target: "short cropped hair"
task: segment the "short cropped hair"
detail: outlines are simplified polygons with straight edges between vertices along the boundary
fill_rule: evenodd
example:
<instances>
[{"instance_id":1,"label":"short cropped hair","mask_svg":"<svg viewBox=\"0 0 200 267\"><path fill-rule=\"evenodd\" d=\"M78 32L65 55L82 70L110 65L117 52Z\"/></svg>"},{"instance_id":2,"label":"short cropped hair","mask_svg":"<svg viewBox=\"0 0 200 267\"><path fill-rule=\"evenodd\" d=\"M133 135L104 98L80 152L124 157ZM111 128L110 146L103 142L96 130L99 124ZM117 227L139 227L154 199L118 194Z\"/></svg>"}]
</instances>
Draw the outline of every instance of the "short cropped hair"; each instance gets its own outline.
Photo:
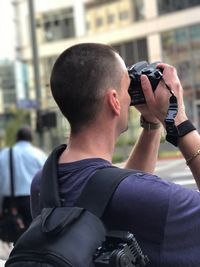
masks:
<instances>
[{"instance_id":1,"label":"short cropped hair","mask_svg":"<svg viewBox=\"0 0 200 267\"><path fill-rule=\"evenodd\" d=\"M53 67L50 80L52 94L58 106L65 117L66 117L70 124L72 133L77 133L82 126L86 126L94 120L100 111L105 91L110 87L114 87L116 90L120 88L123 71L116 55L117 53L113 48L107 45L94 43L81 43L73 46L65 50L57 59Z\"/></svg>"},{"instance_id":2,"label":"short cropped hair","mask_svg":"<svg viewBox=\"0 0 200 267\"><path fill-rule=\"evenodd\" d=\"M31 128L29 126L25 125L21 127L20 127L17 132L16 135L16 141L27 141L32 142L32 135Z\"/></svg>"}]
</instances>

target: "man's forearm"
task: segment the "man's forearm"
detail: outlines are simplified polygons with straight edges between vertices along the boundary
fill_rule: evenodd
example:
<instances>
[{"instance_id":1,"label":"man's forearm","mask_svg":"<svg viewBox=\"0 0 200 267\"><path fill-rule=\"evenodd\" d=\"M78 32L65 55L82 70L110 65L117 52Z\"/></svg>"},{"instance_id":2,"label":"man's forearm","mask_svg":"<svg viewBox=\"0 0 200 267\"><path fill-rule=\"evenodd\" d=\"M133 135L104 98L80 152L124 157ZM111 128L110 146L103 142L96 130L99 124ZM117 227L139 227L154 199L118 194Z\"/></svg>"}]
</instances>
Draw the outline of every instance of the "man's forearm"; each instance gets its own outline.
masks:
<instances>
[{"instance_id":1,"label":"man's forearm","mask_svg":"<svg viewBox=\"0 0 200 267\"><path fill-rule=\"evenodd\" d=\"M200 156L197 152L200 148L200 137L197 131L192 131L183 137L179 139L178 146L184 157L188 163L188 165L193 175L199 189L200 189Z\"/></svg>"},{"instance_id":2,"label":"man's forearm","mask_svg":"<svg viewBox=\"0 0 200 267\"><path fill-rule=\"evenodd\" d=\"M143 171L147 172L154 173L155 168L157 160L159 147L160 146L161 128L158 129L150 130L143 129L139 138L137 142L132 150L128 159L125 165L125 168L137 169Z\"/></svg>"}]
</instances>

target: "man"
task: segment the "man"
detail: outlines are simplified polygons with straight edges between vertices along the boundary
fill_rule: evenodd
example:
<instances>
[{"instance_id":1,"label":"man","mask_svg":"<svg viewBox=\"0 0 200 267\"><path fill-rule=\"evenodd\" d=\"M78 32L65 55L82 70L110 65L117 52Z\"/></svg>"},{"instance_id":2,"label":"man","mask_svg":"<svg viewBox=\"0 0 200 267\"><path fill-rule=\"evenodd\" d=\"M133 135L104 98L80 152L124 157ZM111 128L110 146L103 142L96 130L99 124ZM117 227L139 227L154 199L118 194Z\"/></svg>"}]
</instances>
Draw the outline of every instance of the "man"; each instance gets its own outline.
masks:
<instances>
[{"instance_id":1,"label":"man","mask_svg":"<svg viewBox=\"0 0 200 267\"><path fill-rule=\"evenodd\" d=\"M19 128L16 134L16 142L12 148L13 168L14 184L15 204L16 204L20 214L22 215L24 224L26 229L32 221L30 210L30 188L33 177L36 173L43 165L46 159L45 153L41 150L32 145L32 134L31 129L27 126L23 126ZM2 206L3 209L8 209L10 205L10 180L9 157L9 148L4 148L0 153L0 196L3 201Z\"/></svg>"},{"instance_id":2,"label":"man","mask_svg":"<svg viewBox=\"0 0 200 267\"><path fill-rule=\"evenodd\" d=\"M137 169L146 172L130 175L120 183L104 215L103 219L107 227L111 229L129 230L134 233L145 254L149 255L150 261L148 266L157 267L200 266L200 193L163 180L153 174L157 157L161 131L160 122L166 127L165 120L167 112L170 94L163 81L159 83L154 94L147 76L141 76L142 87L147 103L137 107L145 121L144 128L138 141L128 159L125 168ZM71 129L68 145L60 157L58 168L60 191L60 196L64 205L69 206L73 205L90 177L98 168L105 168L111 165L113 152L117 138L127 129L130 97L128 92L130 81L126 67L122 59L111 47L102 44L86 43L73 46L65 50L58 58L53 68L51 76L51 87L53 96L60 110L70 123ZM200 137L194 127L188 131L184 131L183 137L178 137L178 145L190 167L198 186L200 186L200 158L197 152L200 147ZM157 66L163 71L163 78L166 84L172 89L178 100L178 112L174 122L177 127L182 123L187 121L183 100L183 91L175 70L172 66L162 63ZM39 196L40 173L37 174L32 183L32 211L34 217L40 213Z\"/></svg>"}]
</instances>

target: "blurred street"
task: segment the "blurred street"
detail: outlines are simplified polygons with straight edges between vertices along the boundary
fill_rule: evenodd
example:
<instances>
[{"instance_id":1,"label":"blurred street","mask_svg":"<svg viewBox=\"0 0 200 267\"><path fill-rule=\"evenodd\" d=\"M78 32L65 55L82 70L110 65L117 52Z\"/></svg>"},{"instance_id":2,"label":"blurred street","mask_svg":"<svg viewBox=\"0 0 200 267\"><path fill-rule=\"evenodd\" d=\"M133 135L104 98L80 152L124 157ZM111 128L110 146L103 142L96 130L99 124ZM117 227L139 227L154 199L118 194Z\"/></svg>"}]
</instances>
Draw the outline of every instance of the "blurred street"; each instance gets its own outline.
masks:
<instances>
[{"instance_id":1,"label":"blurred street","mask_svg":"<svg viewBox=\"0 0 200 267\"><path fill-rule=\"evenodd\" d=\"M187 188L195 189L196 191L197 187L196 184L194 180L191 172L189 168L186 164L184 159L179 157L175 158L162 159L158 160L156 167L155 174L162 178L167 180L181 185ZM121 163L116 165L123 168L124 163Z\"/></svg>"},{"instance_id":2,"label":"blurred street","mask_svg":"<svg viewBox=\"0 0 200 267\"><path fill-rule=\"evenodd\" d=\"M192 175L192 174L189 168L185 163L185 159L180 156L181 155L177 156L178 149L172 146L169 143L165 142L161 143L159 152L160 150L161 154L162 152L166 153L166 152L170 155L167 157L168 156L158 159L156 166L155 174L162 178L167 180L181 185L187 188L196 189L197 189L197 187ZM124 163L125 162L117 164L116 163L117 166L122 167L123 167Z\"/></svg>"},{"instance_id":3,"label":"blurred street","mask_svg":"<svg viewBox=\"0 0 200 267\"><path fill-rule=\"evenodd\" d=\"M175 159L165 160L159 160L157 164L156 170L156 174L160 177L167 180L181 185L188 188L197 189L197 187L195 181L189 168L186 164L184 159L180 158Z\"/></svg>"}]
</instances>

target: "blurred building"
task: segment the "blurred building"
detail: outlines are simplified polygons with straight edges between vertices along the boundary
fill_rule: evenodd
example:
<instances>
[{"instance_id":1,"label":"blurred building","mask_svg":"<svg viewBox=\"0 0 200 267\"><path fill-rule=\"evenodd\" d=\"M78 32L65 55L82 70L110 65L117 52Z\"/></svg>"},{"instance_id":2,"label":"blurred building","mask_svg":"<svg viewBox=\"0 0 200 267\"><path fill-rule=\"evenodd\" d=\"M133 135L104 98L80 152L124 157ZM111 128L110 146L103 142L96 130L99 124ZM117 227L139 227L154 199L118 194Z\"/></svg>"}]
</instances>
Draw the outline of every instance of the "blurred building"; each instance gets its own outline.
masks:
<instances>
[{"instance_id":1,"label":"blurred building","mask_svg":"<svg viewBox=\"0 0 200 267\"><path fill-rule=\"evenodd\" d=\"M99 42L110 44L116 48L124 59L128 66L142 60L147 60L151 62L159 60L167 62L177 67L179 76L185 89L185 100L189 115L198 128L200 128L200 15L200 0L60 0L56 1L42 0L33 0L35 9L35 28L38 46L39 59L41 100L41 109L55 110L55 105L51 96L49 86L49 78L51 70L56 58L63 50L72 45L79 42ZM17 16L16 27L19 36L18 43L18 59L27 67L29 99L35 99L36 93L34 87L34 82L30 33L30 19L28 5L28 0L14 0L14 6Z\"/></svg>"},{"instance_id":2,"label":"blurred building","mask_svg":"<svg viewBox=\"0 0 200 267\"><path fill-rule=\"evenodd\" d=\"M0 149L3 145L3 140L5 133L5 128L6 124L11 118L11 112L10 114L11 109L16 107L16 96L15 75L15 71L14 62L7 60L1 60L0 63Z\"/></svg>"},{"instance_id":3,"label":"blurred building","mask_svg":"<svg viewBox=\"0 0 200 267\"><path fill-rule=\"evenodd\" d=\"M0 97L1 101L0 106L0 113L7 112L11 109L9 108L15 107L16 105L16 97L15 78L15 72L14 63L10 61L6 60L4 61L0 61Z\"/></svg>"}]
</instances>

